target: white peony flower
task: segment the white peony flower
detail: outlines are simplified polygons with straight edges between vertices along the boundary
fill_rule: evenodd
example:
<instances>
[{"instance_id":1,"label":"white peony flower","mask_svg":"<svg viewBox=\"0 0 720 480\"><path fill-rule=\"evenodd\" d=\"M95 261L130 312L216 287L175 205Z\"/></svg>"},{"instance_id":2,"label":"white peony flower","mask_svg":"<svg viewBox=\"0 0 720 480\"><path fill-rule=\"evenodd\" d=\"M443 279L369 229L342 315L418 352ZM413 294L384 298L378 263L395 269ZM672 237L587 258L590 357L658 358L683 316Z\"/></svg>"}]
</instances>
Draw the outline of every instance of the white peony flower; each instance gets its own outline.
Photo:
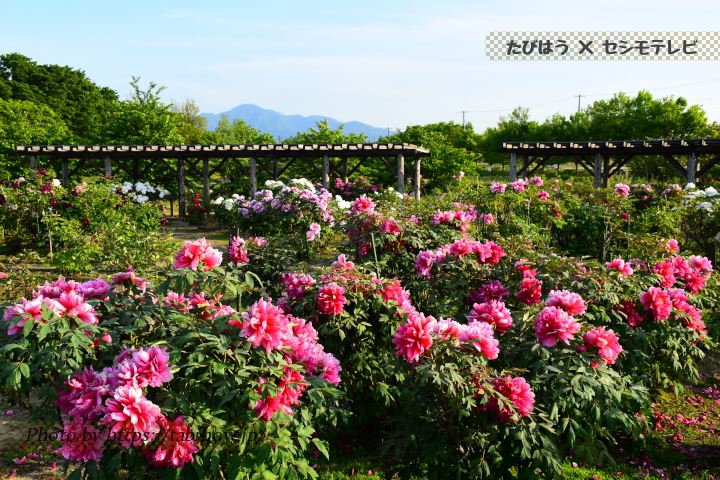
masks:
<instances>
[{"instance_id":1,"label":"white peony flower","mask_svg":"<svg viewBox=\"0 0 720 480\"><path fill-rule=\"evenodd\" d=\"M714 197L718 195L720 193L712 186L705 189L705 196L710 197Z\"/></svg>"},{"instance_id":2,"label":"white peony flower","mask_svg":"<svg viewBox=\"0 0 720 480\"><path fill-rule=\"evenodd\" d=\"M686 190L688 190L696 188L696 187L695 183L689 182L689 184L688 182L684 188Z\"/></svg>"},{"instance_id":3,"label":"white peony flower","mask_svg":"<svg viewBox=\"0 0 720 480\"><path fill-rule=\"evenodd\" d=\"M708 212L711 212L712 210L712 203L708 202L703 202L698 204L698 207Z\"/></svg>"},{"instance_id":4,"label":"white peony flower","mask_svg":"<svg viewBox=\"0 0 720 480\"><path fill-rule=\"evenodd\" d=\"M61 185L61 181L58 179L56 178L52 180L52 186L55 187L60 187Z\"/></svg>"}]
</instances>

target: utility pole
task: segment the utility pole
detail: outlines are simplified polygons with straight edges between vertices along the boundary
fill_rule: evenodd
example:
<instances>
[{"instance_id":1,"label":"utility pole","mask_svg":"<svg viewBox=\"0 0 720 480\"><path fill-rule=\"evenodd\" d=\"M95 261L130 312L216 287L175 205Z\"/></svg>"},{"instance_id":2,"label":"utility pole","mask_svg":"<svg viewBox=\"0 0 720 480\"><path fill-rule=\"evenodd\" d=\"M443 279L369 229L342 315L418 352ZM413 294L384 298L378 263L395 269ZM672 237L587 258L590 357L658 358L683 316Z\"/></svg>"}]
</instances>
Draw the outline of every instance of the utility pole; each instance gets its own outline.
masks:
<instances>
[{"instance_id":1,"label":"utility pole","mask_svg":"<svg viewBox=\"0 0 720 480\"><path fill-rule=\"evenodd\" d=\"M463 110L461 111L462 117L462 126L464 130L466 123L466 113L468 113L468 111Z\"/></svg>"},{"instance_id":2,"label":"utility pole","mask_svg":"<svg viewBox=\"0 0 720 480\"><path fill-rule=\"evenodd\" d=\"M586 95L579 94L578 95L574 95L578 98L578 108L577 112L580 113L581 109L581 98L585 96Z\"/></svg>"}]
</instances>

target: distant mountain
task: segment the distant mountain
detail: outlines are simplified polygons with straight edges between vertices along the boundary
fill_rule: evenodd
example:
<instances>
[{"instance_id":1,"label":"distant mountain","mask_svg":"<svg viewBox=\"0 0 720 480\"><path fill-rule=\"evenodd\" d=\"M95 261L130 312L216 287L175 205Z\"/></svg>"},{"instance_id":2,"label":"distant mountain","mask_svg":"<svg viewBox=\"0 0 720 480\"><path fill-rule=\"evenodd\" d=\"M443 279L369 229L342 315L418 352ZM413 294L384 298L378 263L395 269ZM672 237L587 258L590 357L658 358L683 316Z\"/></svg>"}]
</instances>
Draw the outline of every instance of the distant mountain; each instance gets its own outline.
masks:
<instances>
[{"instance_id":1,"label":"distant mountain","mask_svg":"<svg viewBox=\"0 0 720 480\"><path fill-rule=\"evenodd\" d=\"M371 126L358 121L342 122L328 117L316 115L311 116L291 115L286 115L275 111L262 108L256 105L244 104L235 107L228 111L216 114L208 113L201 114L208 121L208 129L215 129L223 115L227 115L229 120L241 119L258 130L270 133L277 139L281 140L314 127L317 121L327 120L333 130L343 123L345 133L365 134L368 141L376 141L380 136L388 134L386 129Z\"/></svg>"}]
</instances>

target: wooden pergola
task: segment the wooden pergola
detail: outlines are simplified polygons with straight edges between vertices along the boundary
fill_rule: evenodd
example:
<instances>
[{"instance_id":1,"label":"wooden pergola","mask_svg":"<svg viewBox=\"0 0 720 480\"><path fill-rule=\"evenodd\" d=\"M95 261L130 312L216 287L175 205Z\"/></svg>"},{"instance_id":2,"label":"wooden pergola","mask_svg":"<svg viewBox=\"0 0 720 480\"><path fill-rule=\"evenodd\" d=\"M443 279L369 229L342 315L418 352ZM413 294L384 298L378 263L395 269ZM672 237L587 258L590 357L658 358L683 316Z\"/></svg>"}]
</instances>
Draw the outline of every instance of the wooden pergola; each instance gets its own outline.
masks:
<instances>
[{"instance_id":1,"label":"wooden pergola","mask_svg":"<svg viewBox=\"0 0 720 480\"><path fill-rule=\"evenodd\" d=\"M689 139L685 140L606 141L560 142L505 142L499 150L510 154L509 181L533 174L553 157L570 157L593 176L595 187L607 186L609 178L614 175L633 158L639 156L659 156L663 158L692 184L720 162L720 139ZM678 157L687 158L684 165ZM520 168L518 172L518 157L520 161Z\"/></svg>"},{"instance_id":2,"label":"wooden pergola","mask_svg":"<svg viewBox=\"0 0 720 480\"><path fill-rule=\"evenodd\" d=\"M202 176L205 201L209 200L210 190L209 178L229 160L245 158L249 159L247 170L251 196L257 191L257 178L259 169L265 170L276 181L294 162L306 162L321 178L322 187L329 188L330 174L335 174L347 180L368 158L378 158L396 174L398 191L404 194L405 180L405 157L414 159L413 192L416 199L420 197L421 170L421 158L430 155L430 151L423 147L410 144L382 143L360 143L356 144L253 144L217 145L18 145L15 153L29 158L31 168L37 167L39 158L58 159L61 163L61 181L68 186L71 174L78 171L85 161L92 159L102 159L104 163L104 174L108 177L112 175L113 163L123 170L136 182L140 180L150 160L176 160L179 214L185 216L186 200L185 176L187 168L194 170ZM210 169L210 159L216 160ZM322 159L322 165L316 165L318 159Z\"/></svg>"}]
</instances>

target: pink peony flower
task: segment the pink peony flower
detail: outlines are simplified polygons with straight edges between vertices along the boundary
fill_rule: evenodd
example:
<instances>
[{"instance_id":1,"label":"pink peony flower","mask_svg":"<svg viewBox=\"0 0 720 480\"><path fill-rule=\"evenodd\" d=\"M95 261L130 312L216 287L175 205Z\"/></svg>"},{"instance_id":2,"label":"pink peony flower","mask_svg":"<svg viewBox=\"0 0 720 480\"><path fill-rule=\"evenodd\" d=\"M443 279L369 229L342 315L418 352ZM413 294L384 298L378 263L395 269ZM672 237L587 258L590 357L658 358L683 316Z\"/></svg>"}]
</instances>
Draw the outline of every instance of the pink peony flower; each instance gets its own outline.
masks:
<instances>
[{"instance_id":1,"label":"pink peony flower","mask_svg":"<svg viewBox=\"0 0 720 480\"><path fill-rule=\"evenodd\" d=\"M246 247L246 243L244 239L238 236L232 236L228 248L228 253L229 261L238 265L244 265L250 262L249 256Z\"/></svg>"},{"instance_id":2,"label":"pink peony flower","mask_svg":"<svg viewBox=\"0 0 720 480\"><path fill-rule=\"evenodd\" d=\"M520 417L526 417L530 415L533 409L534 405L535 396L530 386L523 377L518 377L504 376L493 379L492 384L495 391L505 397L501 408L498 397L491 397L487 404L487 408L498 416L503 422L517 422ZM512 406L508 405L508 401Z\"/></svg>"},{"instance_id":3,"label":"pink peony flower","mask_svg":"<svg viewBox=\"0 0 720 480\"><path fill-rule=\"evenodd\" d=\"M510 311L506 307L503 301L491 300L489 302L481 303L475 303L470 312L466 317L470 321L478 321L487 323L494 326L496 331L503 333L509 330L512 325L512 319Z\"/></svg>"},{"instance_id":4,"label":"pink peony flower","mask_svg":"<svg viewBox=\"0 0 720 480\"><path fill-rule=\"evenodd\" d=\"M380 232L397 236L401 234L402 230L397 224L393 218L389 218L382 221L382 222L379 228Z\"/></svg>"},{"instance_id":5,"label":"pink peony flower","mask_svg":"<svg viewBox=\"0 0 720 480\"><path fill-rule=\"evenodd\" d=\"M146 443L154 438L158 430L157 420L161 413L159 407L148 400L144 397L140 388L129 386L120 386L114 392L113 396L106 401L107 412L102 422L110 426L109 438L115 439L125 448Z\"/></svg>"},{"instance_id":6,"label":"pink peony flower","mask_svg":"<svg viewBox=\"0 0 720 480\"><path fill-rule=\"evenodd\" d=\"M626 277L631 276L634 272L630 262L626 262L620 258L617 258L605 264L606 268L618 271L621 276Z\"/></svg>"},{"instance_id":7,"label":"pink peony flower","mask_svg":"<svg viewBox=\"0 0 720 480\"><path fill-rule=\"evenodd\" d=\"M332 262L331 266L336 270L340 270L349 271L354 270L355 264L351 261L347 260L345 254L340 254L336 260Z\"/></svg>"},{"instance_id":8,"label":"pink peony flower","mask_svg":"<svg viewBox=\"0 0 720 480\"><path fill-rule=\"evenodd\" d=\"M104 402L112 393L117 386L116 373L113 369L98 372L91 368L85 368L84 370L70 375L58 393L57 406L60 411L69 415L74 418L89 421L93 421L105 414Z\"/></svg>"},{"instance_id":9,"label":"pink peony flower","mask_svg":"<svg viewBox=\"0 0 720 480\"><path fill-rule=\"evenodd\" d=\"M559 340L569 345L569 342L580 329L580 324L564 310L554 306L545 306L537 316L535 322L535 332L537 338L543 346L550 347L554 347Z\"/></svg>"},{"instance_id":10,"label":"pink peony flower","mask_svg":"<svg viewBox=\"0 0 720 480\"><path fill-rule=\"evenodd\" d=\"M630 193L630 188L627 184L619 183L615 185L614 189L614 193L620 196L624 197L628 197Z\"/></svg>"},{"instance_id":11,"label":"pink peony flower","mask_svg":"<svg viewBox=\"0 0 720 480\"><path fill-rule=\"evenodd\" d=\"M256 403L255 409L259 417L267 421L271 419L278 410L288 414L294 413L290 406L300 404L299 400L308 385L303 376L298 372L292 368L286 367L285 372L279 386L279 392L273 396L269 395Z\"/></svg>"},{"instance_id":12,"label":"pink peony flower","mask_svg":"<svg viewBox=\"0 0 720 480\"><path fill-rule=\"evenodd\" d=\"M188 312L191 310L191 306L188 304L188 300L183 293L177 293L172 291L168 291L165 298L163 299L162 304L163 306L173 308L182 312Z\"/></svg>"},{"instance_id":13,"label":"pink peony flower","mask_svg":"<svg viewBox=\"0 0 720 480\"><path fill-rule=\"evenodd\" d=\"M615 364L619 354L623 349L619 343L617 335L611 330L609 330L604 327L597 327L588 331L583 335L583 339L586 348L593 348L597 349L597 353L601 363L608 365ZM597 367L598 362L593 362L592 365L593 368Z\"/></svg>"},{"instance_id":14,"label":"pink peony flower","mask_svg":"<svg viewBox=\"0 0 720 480\"><path fill-rule=\"evenodd\" d=\"M195 270L202 264L205 271L209 270L219 265L222 261L222 253L209 245L204 237L194 241L185 241L184 246L176 255L173 269L188 268Z\"/></svg>"},{"instance_id":15,"label":"pink peony flower","mask_svg":"<svg viewBox=\"0 0 720 480\"><path fill-rule=\"evenodd\" d=\"M635 303L631 301L623 301L621 305L617 309L625 315L626 319L626 323L630 326L634 328L642 324L645 320L637 311Z\"/></svg>"},{"instance_id":16,"label":"pink peony flower","mask_svg":"<svg viewBox=\"0 0 720 480\"><path fill-rule=\"evenodd\" d=\"M586 309L585 303L579 294L565 290L552 290L549 294L548 298L544 304L549 307L555 306L563 310L571 316L581 315L585 313Z\"/></svg>"},{"instance_id":17,"label":"pink peony flower","mask_svg":"<svg viewBox=\"0 0 720 480\"><path fill-rule=\"evenodd\" d=\"M538 187L542 187L544 184L544 182L541 177L537 176L532 176L534 177L529 178L528 182L533 185Z\"/></svg>"},{"instance_id":18,"label":"pink peony flower","mask_svg":"<svg viewBox=\"0 0 720 480\"><path fill-rule=\"evenodd\" d=\"M545 201L549 200L549 193L546 191L539 191L537 194L537 198L541 201Z\"/></svg>"},{"instance_id":19,"label":"pink peony flower","mask_svg":"<svg viewBox=\"0 0 720 480\"><path fill-rule=\"evenodd\" d=\"M70 318L74 318L91 325L97 325L98 323L97 313L92 306L84 302L82 296L75 293L62 293L58 299L58 302L64 307L63 316Z\"/></svg>"},{"instance_id":20,"label":"pink peony flower","mask_svg":"<svg viewBox=\"0 0 720 480\"><path fill-rule=\"evenodd\" d=\"M451 320L444 319L440 319L435 323L433 331L439 337L444 340L448 340L453 339L458 340L465 326L455 321Z\"/></svg>"},{"instance_id":21,"label":"pink peony flower","mask_svg":"<svg viewBox=\"0 0 720 480\"><path fill-rule=\"evenodd\" d=\"M84 423L80 420L76 419L64 422L63 435L63 444L55 452L68 460L79 462L99 461L101 459L103 446L106 438L104 433L89 424Z\"/></svg>"},{"instance_id":22,"label":"pink peony flower","mask_svg":"<svg viewBox=\"0 0 720 480\"><path fill-rule=\"evenodd\" d=\"M412 313L408 317L406 322L399 327L392 340L396 348L396 355L404 357L409 363L416 363L422 354L432 346L433 342L431 333L434 329L436 321L432 316L426 316L421 313Z\"/></svg>"},{"instance_id":23,"label":"pink peony flower","mask_svg":"<svg viewBox=\"0 0 720 480\"><path fill-rule=\"evenodd\" d=\"M149 285L149 282L136 275L131 265L127 272L121 272L117 273L112 277L111 282L114 285L122 285L126 287L134 287L139 289L140 291L145 292L145 291Z\"/></svg>"},{"instance_id":24,"label":"pink peony flower","mask_svg":"<svg viewBox=\"0 0 720 480\"><path fill-rule=\"evenodd\" d=\"M488 214L482 214L478 217L478 221L487 225L491 225L495 223L495 219L493 215L490 213L486 213Z\"/></svg>"},{"instance_id":25,"label":"pink peony flower","mask_svg":"<svg viewBox=\"0 0 720 480\"><path fill-rule=\"evenodd\" d=\"M344 296L345 289L335 283L331 283L320 288L319 291L317 301L317 307L320 313L331 315L336 315L342 313L344 305L348 302Z\"/></svg>"},{"instance_id":26,"label":"pink peony flower","mask_svg":"<svg viewBox=\"0 0 720 480\"><path fill-rule=\"evenodd\" d=\"M7 333L9 335L14 335L22 331L27 319L31 319L36 323L42 322L43 305L50 309L53 314L59 316L63 314L65 310L63 306L57 301L53 299L44 297L41 295L31 300L20 298L20 303L7 307L3 315L3 320L9 323Z\"/></svg>"},{"instance_id":27,"label":"pink peony flower","mask_svg":"<svg viewBox=\"0 0 720 480\"><path fill-rule=\"evenodd\" d=\"M46 298L50 298L55 299L59 298L62 293L81 293L81 284L72 280L67 280L63 277L61 277L52 282L47 282L38 288L38 291L33 293L33 297L42 296Z\"/></svg>"},{"instance_id":28,"label":"pink peony flower","mask_svg":"<svg viewBox=\"0 0 720 480\"><path fill-rule=\"evenodd\" d=\"M309 229L306 233L306 237L308 241L314 241L317 237L319 234L321 230L321 226L317 223L312 223L309 228Z\"/></svg>"},{"instance_id":29,"label":"pink peony flower","mask_svg":"<svg viewBox=\"0 0 720 480\"><path fill-rule=\"evenodd\" d=\"M365 195L363 195L357 198L356 198L351 209L351 211L355 213L360 212L371 212L375 210L375 203L369 198Z\"/></svg>"},{"instance_id":30,"label":"pink peony flower","mask_svg":"<svg viewBox=\"0 0 720 480\"><path fill-rule=\"evenodd\" d=\"M241 330L241 336L247 338L255 348L264 348L268 354L271 350L281 348L284 344L285 340L290 333L290 326L287 317L279 307L274 306L271 302L260 299L254 304L242 315L243 319Z\"/></svg>"},{"instance_id":31,"label":"pink peony flower","mask_svg":"<svg viewBox=\"0 0 720 480\"><path fill-rule=\"evenodd\" d=\"M668 292L657 287L652 287L640 295L640 299L646 311L651 311L655 321L663 321L669 318L672 312L672 301Z\"/></svg>"},{"instance_id":32,"label":"pink peony flower","mask_svg":"<svg viewBox=\"0 0 720 480\"><path fill-rule=\"evenodd\" d=\"M499 341L494 338L493 329L491 325L484 322L472 321L462 329L458 339L461 343L469 343L479 352L489 360L493 360L497 358L499 354Z\"/></svg>"},{"instance_id":33,"label":"pink peony flower","mask_svg":"<svg viewBox=\"0 0 720 480\"><path fill-rule=\"evenodd\" d=\"M297 299L304 297L307 289L311 287L316 283L312 276L306 274L290 273L281 274L281 280L287 291L287 296Z\"/></svg>"},{"instance_id":34,"label":"pink peony flower","mask_svg":"<svg viewBox=\"0 0 720 480\"><path fill-rule=\"evenodd\" d=\"M680 247L676 239L670 239L665 243L665 247L669 252L676 253L680 252Z\"/></svg>"},{"instance_id":35,"label":"pink peony flower","mask_svg":"<svg viewBox=\"0 0 720 480\"><path fill-rule=\"evenodd\" d=\"M184 423L182 415L169 422L162 414L158 418L158 423L160 430L160 442L155 448L144 451L145 456L152 465L156 467L175 468L182 468L185 463L193 462L193 454L198 452L199 448L193 439L189 426Z\"/></svg>"}]
</instances>

